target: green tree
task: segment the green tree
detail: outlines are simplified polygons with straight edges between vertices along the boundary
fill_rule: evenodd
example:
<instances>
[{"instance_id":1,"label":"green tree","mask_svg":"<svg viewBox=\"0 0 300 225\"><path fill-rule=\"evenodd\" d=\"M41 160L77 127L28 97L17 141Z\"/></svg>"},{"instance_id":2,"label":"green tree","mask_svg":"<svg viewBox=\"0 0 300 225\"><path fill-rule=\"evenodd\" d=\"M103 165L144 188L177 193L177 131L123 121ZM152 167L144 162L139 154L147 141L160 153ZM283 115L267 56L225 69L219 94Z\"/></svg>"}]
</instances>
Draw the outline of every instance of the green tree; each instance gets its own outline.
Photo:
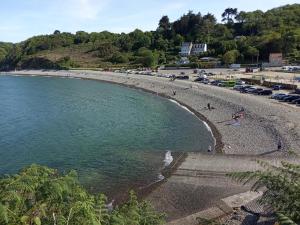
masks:
<instances>
[{"instance_id":1,"label":"green tree","mask_svg":"<svg viewBox=\"0 0 300 225\"><path fill-rule=\"evenodd\" d=\"M237 16L238 12L237 8L227 8L222 14L222 21L227 23L228 24L232 24L234 23L234 19L232 19L236 17L234 16Z\"/></svg>"},{"instance_id":2,"label":"green tree","mask_svg":"<svg viewBox=\"0 0 300 225\"><path fill-rule=\"evenodd\" d=\"M130 200L122 206L116 208L110 214L106 206L107 199L103 194L95 195L90 194L79 185L76 172L72 171L62 176L56 170L41 166L33 165L20 171L20 173L0 179L0 224L5 225L13 224L14 225L51 225L55 224L60 225L80 225L84 224L91 225L135 225L160 225L164 223L164 215L155 212L148 202L138 202L134 193L130 192Z\"/></svg>"},{"instance_id":3,"label":"green tree","mask_svg":"<svg viewBox=\"0 0 300 225\"><path fill-rule=\"evenodd\" d=\"M239 52L236 50L232 50L227 52L223 55L223 60L224 64L229 65L235 63L238 56L239 56Z\"/></svg>"},{"instance_id":4,"label":"green tree","mask_svg":"<svg viewBox=\"0 0 300 225\"><path fill-rule=\"evenodd\" d=\"M257 59L257 61L258 63L259 51L257 48L250 46L249 45L246 51L246 55L250 56L252 60L252 64L253 62L253 58L256 57Z\"/></svg>"},{"instance_id":5,"label":"green tree","mask_svg":"<svg viewBox=\"0 0 300 225\"><path fill-rule=\"evenodd\" d=\"M123 54L119 52L117 52L113 54L110 61L113 63L128 63L129 60L126 54Z\"/></svg>"},{"instance_id":6,"label":"green tree","mask_svg":"<svg viewBox=\"0 0 300 225\"><path fill-rule=\"evenodd\" d=\"M139 58L138 58L137 62L141 64L145 67L154 67L158 64L158 60L159 54L156 52L152 52L152 51L145 48L141 48L138 50L138 54L137 54Z\"/></svg>"},{"instance_id":7,"label":"green tree","mask_svg":"<svg viewBox=\"0 0 300 225\"><path fill-rule=\"evenodd\" d=\"M250 182L254 182L252 189L253 191L264 190L263 196L259 201L262 205L266 205L272 207L275 211L280 224L285 225L295 225L300 223L300 165L293 164L286 162L281 162L281 166L275 166L263 161L259 161L259 163L264 169L259 171L251 172L237 172L228 175L236 180L245 184Z\"/></svg>"}]
</instances>

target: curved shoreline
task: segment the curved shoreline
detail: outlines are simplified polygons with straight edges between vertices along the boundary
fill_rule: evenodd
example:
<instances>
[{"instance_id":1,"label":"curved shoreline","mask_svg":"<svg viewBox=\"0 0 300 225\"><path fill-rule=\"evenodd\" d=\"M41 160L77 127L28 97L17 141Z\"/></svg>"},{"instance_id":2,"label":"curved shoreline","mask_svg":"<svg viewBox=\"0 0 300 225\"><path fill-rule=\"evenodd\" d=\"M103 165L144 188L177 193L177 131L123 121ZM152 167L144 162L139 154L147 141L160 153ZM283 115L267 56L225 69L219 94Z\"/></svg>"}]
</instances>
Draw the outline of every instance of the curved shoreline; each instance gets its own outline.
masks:
<instances>
[{"instance_id":1,"label":"curved shoreline","mask_svg":"<svg viewBox=\"0 0 300 225\"><path fill-rule=\"evenodd\" d=\"M56 75L42 74L44 73L38 74L28 74L16 75L9 73L6 75L17 76L26 76L37 77L35 76L43 77L58 78L56 77L63 78L89 80L101 82L116 85L133 89L141 91L155 95L166 99L171 100L179 107L184 107L191 113L199 119L208 128L208 132L210 132L214 140L214 146L213 150L217 153L223 153L222 151L223 145L222 141L222 137L220 133L211 121L210 121L203 115L185 103L181 102L174 98L165 94L152 91L148 89L143 88L132 85L110 81L83 77ZM174 159L169 165L161 169L160 173L163 177L163 179L153 182L145 186L139 187L135 187L138 197L144 198L148 195L155 189L162 184L167 181L167 180L172 174L181 164L186 158L188 153L178 152L172 152ZM112 200L117 204L125 201L127 197L127 193L123 196L120 196L116 199Z\"/></svg>"},{"instance_id":2,"label":"curved shoreline","mask_svg":"<svg viewBox=\"0 0 300 225\"><path fill-rule=\"evenodd\" d=\"M225 153L216 155L196 153L188 153L175 159L173 163L163 171L165 179L146 188L140 192L140 196L144 197L152 203L156 209L166 212L171 220L191 214L217 204L219 200L230 195L244 192L245 188L235 185L226 178L215 174L224 173L225 168L240 172L241 165L246 171L256 168L256 157L266 157L271 160L284 160L288 158L288 151L291 149L300 153L300 127L298 123L300 119L300 108L298 108L259 96L245 95L224 88L178 80L171 82L167 78L152 77L140 75L129 75L106 72L80 71L58 71L54 72L30 71L19 71L8 74L20 74L25 75L34 74L43 76L64 77L70 77L71 75L75 78L93 80L115 84L151 93L165 98L172 99L187 108L201 120L207 123L210 127L216 140L216 147L217 153ZM238 126L231 124L232 114L240 110L241 108L245 108L245 117ZM277 144L279 138L283 143L282 151L277 151ZM207 103L211 103L213 110L207 110ZM171 95L175 89L176 96Z\"/></svg>"},{"instance_id":3,"label":"curved shoreline","mask_svg":"<svg viewBox=\"0 0 300 225\"><path fill-rule=\"evenodd\" d=\"M223 153L222 151L223 145L222 140L222 136L218 130L213 123L206 118L206 117L190 106L182 102L181 102L174 98L165 94L152 91L151 90L123 83L120 83L112 81L82 77L70 76L60 76L54 75L34 74L35 75L30 74L30 76L52 77L59 77L79 79L86 80L91 80L101 82L108 83L121 86L126 87L137 90L140 90L144 92L159 96L167 99L172 100L177 103L180 107L185 107L192 113L202 122L207 126L209 127L209 131L212 135L215 141L214 146L214 150L218 153ZM22 76L26 76L24 73ZM12 73L8 73L6 74L10 74Z\"/></svg>"},{"instance_id":4,"label":"curved shoreline","mask_svg":"<svg viewBox=\"0 0 300 225\"><path fill-rule=\"evenodd\" d=\"M251 95L245 95L223 88L186 81L179 81L171 82L165 78L108 72L82 71L48 71L19 71L3 73L1 74L20 75L45 76L73 78L92 80L116 84L154 94L175 101L190 111L202 121L206 123L211 128L213 135L216 140L216 149L218 153L241 155L263 155L271 153L277 149L277 144L279 137L283 144L283 149L286 150L292 149L296 151L300 150L300 127L296 124L300 119L299 112L299 108L281 104L275 101L269 100L265 98ZM233 114L242 108L245 109L246 115L241 124L235 125L230 122ZM207 110L207 103L211 103L213 110ZM177 93L175 97L172 93L175 90Z\"/></svg>"}]
</instances>

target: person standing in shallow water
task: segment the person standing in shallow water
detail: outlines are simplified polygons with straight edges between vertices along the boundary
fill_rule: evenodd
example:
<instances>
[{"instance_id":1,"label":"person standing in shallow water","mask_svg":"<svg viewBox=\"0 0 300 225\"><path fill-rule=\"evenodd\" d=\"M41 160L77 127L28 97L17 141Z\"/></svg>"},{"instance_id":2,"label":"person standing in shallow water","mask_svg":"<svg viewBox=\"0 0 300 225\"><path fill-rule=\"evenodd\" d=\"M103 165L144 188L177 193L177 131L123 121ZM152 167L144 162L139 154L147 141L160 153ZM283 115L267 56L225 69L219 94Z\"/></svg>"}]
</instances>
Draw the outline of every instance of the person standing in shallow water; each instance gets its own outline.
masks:
<instances>
[{"instance_id":1,"label":"person standing in shallow water","mask_svg":"<svg viewBox=\"0 0 300 225\"><path fill-rule=\"evenodd\" d=\"M208 148L208 152L212 152L212 148L209 144Z\"/></svg>"}]
</instances>

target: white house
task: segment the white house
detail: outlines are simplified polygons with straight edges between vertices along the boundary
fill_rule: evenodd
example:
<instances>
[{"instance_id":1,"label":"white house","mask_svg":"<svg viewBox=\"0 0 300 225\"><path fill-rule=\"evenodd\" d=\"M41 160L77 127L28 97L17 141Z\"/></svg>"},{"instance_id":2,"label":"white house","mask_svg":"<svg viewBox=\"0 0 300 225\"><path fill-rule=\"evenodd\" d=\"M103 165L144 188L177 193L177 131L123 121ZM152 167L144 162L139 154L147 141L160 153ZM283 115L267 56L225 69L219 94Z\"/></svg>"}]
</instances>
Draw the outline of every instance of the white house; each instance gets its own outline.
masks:
<instances>
[{"instance_id":1,"label":"white house","mask_svg":"<svg viewBox=\"0 0 300 225\"><path fill-rule=\"evenodd\" d=\"M192 55L197 55L202 53L207 52L207 44L193 44L191 52Z\"/></svg>"},{"instance_id":2,"label":"white house","mask_svg":"<svg viewBox=\"0 0 300 225\"><path fill-rule=\"evenodd\" d=\"M207 44L202 44L196 43L198 44L194 44L191 42L183 42L181 48L180 55L186 57L192 55L196 55L200 54L204 52L207 52Z\"/></svg>"},{"instance_id":3,"label":"white house","mask_svg":"<svg viewBox=\"0 0 300 225\"><path fill-rule=\"evenodd\" d=\"M186 42L182 43L180 54L182 56L187 56L191 55L191 51L193 46L193 43L191 42Z\"/></svg>"}]
</instances>

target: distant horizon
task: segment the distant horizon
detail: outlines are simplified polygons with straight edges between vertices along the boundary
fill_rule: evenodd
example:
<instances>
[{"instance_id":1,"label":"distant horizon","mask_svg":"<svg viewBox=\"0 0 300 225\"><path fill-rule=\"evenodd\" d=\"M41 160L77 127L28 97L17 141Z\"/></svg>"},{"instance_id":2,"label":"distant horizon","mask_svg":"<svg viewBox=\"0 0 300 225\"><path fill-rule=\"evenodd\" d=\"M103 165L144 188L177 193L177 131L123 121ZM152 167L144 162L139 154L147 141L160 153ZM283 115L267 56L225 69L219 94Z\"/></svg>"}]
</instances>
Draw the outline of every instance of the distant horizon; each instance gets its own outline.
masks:
<instances>
[{"instance_id":1,"label":"distant horizon","mask_svg":"<svg viewBox=\"0 0 300 225\"><path fill-rule=\"evenodd\" d=\"M171 22L175 21L190 10L196 13L200 12L203 15L211 12L217 19L221 23L221 15L224 10L229 7L236 8L240 11L249 11L260 10L265 11L288 4L297 4L296 0L271 0L261 1L255 0L250 3L239 0L226 0L221 2L217 0L212 0L203 4L200 3L195 0L167 0L163 1L155 0L151 2L139 2L136 0L131 0L121 3L114 0L67 0L60 2L57 0L40 2L37 0L29 0L25 2L21 2L17 0L3 0L0 12L0 18L2 22L0 24L0 42L9 42L16 43L24 41L33 36L51 34L56 30L63 32L75 33L76 31L97 32L108 31L114 33L128 33L137 29L144 31L152 31L156 29L160 18L165 15L169 16Z\"/></svg>"}]
</instances>

